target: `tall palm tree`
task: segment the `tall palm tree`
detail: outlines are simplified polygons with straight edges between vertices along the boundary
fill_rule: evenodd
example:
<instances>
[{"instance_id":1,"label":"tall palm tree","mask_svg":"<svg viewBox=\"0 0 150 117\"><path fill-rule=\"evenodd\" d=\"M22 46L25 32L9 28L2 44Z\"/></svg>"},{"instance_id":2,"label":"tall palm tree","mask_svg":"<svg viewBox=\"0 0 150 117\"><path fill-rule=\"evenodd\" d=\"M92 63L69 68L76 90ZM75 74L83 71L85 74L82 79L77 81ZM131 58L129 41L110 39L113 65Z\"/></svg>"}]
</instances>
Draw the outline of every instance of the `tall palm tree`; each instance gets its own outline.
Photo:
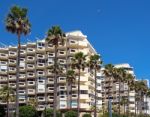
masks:
<instances>
[{"instance_id":1,"label":"tall palm tree","mask_svg":"<svg viewBox=\"0 0 150 117\"><path fill-rule=\"evenodd\" d=\"M119 116L120 114L120 107L121 103L120 105L121 99L121 94L120 96L121 90L121 83L125 81L126 72L124 68L116 68L115 67L114 72L115 70L114 77L116 80L117 81L119 82Z\"/></svg>"},{"instance_id":2,"label":"tall palm tree","mask_svg":"<svg viewBox=\"0 0 150 117\"><path fill-rule=\"evenodd\" d=\"M100 62L100 56L96 54L95 55L91 55L90 58L89 63L88 61L88 66L92 72L93 71L94 71L95 83L95 106L94 113L94 117L97 117L97 111L96 113L97 107L97 71L100 70L102 62L101 60Z\"/></svg>"},{"instance_id":3,"label":"tall palm tree","mask_svg":"<svg viewBox=\"0 0 150 117\"><path fill-rule=\"evenodd\" d=\"M72 107L72 85L75 81L76 76L75 75L75 71L71 70L68 70L67 73L67 81L70 86L70 88L69 86L67 90L71 89L70 90L69 93L70 91L70 100L69 98L69 94L68 97L68 102L67 103L71 102L70 103L70 110Z\"/></svg>"},{"instance_id":4,"label":"tall palm tree","mask_svg":"<svg viewBox=\"0 0 150 117\"><path fill-rule=\"evenodd\" d=\"M134 84L134 89L136 93L137 91L136 95L135 99L136 97L136 102L138 101L140 104L141 105L137 104L139 105L136 104L137 110L139 109L141 115L142 113L142 107L143 103L142 105L143 101L144 97L143 97L146 91L147 91L147 87L145 83L142 81L136 81ZM136 116L136 113L135 114Z\"/></svg>"},{"instance_id":5,"label":"tall palm tree","mask_svg":"<svg viewBox=\"0 0 150 117\"><path fill-rule=\"evenodd\" d=\"M61 43L63 46L65 39L65 33L63 33L63 32L59 26L52 26L52 28L48 30L47 34L46 41L48 44L53 44L54 46L54 51L55 55L54 60L54 68L53 66L54 72L54 100L53 109L54 107L53 111L54 109L53 113L53 116L56 117L57 103L57 76L58 78L57 72L58 62L57 55L59 43Z\"/></svg>"},{"instance_id":6,"label":"tall palm tree","mask_svg":"<svg viewBox=\"0 0 150 117\"><path fill-rule=\"evenodd\" d=\"M111 89L110 85L112 81L113 78L114 80L114 71L115 73L114 69L114 65L110 64L106 64L104 67L104 69L103 73L106 79L109 83L108 88L108 93L107 91L108 95L108 97L107 97L109 101L111 98L110 89ZM109 111L109 106L108 108L108 113ZM105 86L105 88L106 88L106 87Z\"/></svg>"},{"instance_id":7,"label":"tall palm tree","mask_svg":"<svg viewBox=\"0 0 150 117\"><path fill-rule=\"evenodd\" d=\"M140 114L142 114L142 110L143 108L142 109L144 100L144 95L145 95L147 91L147 87L146 83L143 82L145 81L141 81L139 82L140 94L140 101L141 105L140 110Z\"/></svg>"},{"instance_id":8,"label":"tall palm tree","mask_svg":"<svg viewBox=\"0 0 150 117\"><path fill-rule=\"evenodd\" d=\"M15 91L11 88L6 85L5 87L4 85L4 87L0 89L0 99L5 102L7 103L7 117L9 117L9 103L10 101L14 101L14 93Z\"/></svg>"},{"instance_id":9,"label":"tall palm tree","mask_svg":"<svg viewBox=\"0 0 150 117\"><path fill-rule=\"evenodd\" d=\"M72 60L72 67L73 69L77 69L78 71L78 94L77 105L77 109L78 117L80 116L80 80L81 70L84 70L87 64L86 63L86 56L88 56L83 54L85 53L79 52L75 54Z\"/></svg>"},{"instance_id":10,"label":"tall palm tree","mask_svg":"<svg viewBox=\"0 0 150 117\"><path fill-rule=\"evenodd\" d=\"M20 42L20 38L22 34L26 35L30 33L31 24L30 23L27 16L27 10L26 8L22 8L18 6L13 6L10 10L10 11L7 16L5 21L6 25L6 27L7 31L17 35L18 39L17 57L17 64L16 69L17 67L16 77L17 75L16 80L16 117L19 117L19 74L20 58L20 50L21 46Z\"/></svg>"},{"instance_id":11,"label":"tall palm tree","mask_svg":"<svg viewBox=\"0 0 150 117\"><path fill-rule=\"evenodd\" d=\"M123 112L125 116L126 109L126 105L128 101L125 97L122 97L120 103L122 106L123 104Z\"/></svg>"},{"instance_id":12,"label":"tall palm tree","mask_svg":"<svg viewBox=\"0 0 150 117\"><path fill-rule=\"evenodd\" d=\"M130 101L129 94L130 90L133 90L134 88L134 76L131 74L127 73L125 77L126 81L124 82L127 82L128 90L127 103L128 112L127 110L127 117L129 114L129 105Z\"/></svg>"}]
</instances>

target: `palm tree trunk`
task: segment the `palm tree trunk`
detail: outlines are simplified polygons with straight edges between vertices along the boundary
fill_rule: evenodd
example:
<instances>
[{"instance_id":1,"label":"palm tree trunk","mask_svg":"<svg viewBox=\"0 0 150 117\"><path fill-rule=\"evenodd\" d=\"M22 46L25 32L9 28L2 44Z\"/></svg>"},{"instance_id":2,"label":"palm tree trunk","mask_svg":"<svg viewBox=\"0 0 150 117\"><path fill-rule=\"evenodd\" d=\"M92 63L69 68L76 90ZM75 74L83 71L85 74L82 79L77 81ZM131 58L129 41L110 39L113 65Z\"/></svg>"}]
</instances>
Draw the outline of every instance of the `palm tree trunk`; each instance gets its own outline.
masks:
<instances>
[{"instance_id":1,"label":"palm tree trunk","mask_svg":"<svg viewBox=\"0 0 150 117\"><path fill-rule=\"evenodd\" d=\"M67 78L68 64L68 37L66 40L66 78ZM70 109L71 107L69 103L69 82L67 82L67 108ZM69 108L69 106L70 106L70 107Z\"/></svg>"},{"instance_id":2,"label":"palm tree trunk","mask_svg":"<svg viewBox=\"0 0 150 117\"><path fill-rule=\"evenodd\" d=\"M78 76L79 74L78 79L78 93L77 106L77 111L78 117L80 117L80 69L78 69Z\"/></svg>"},{"instance_id":3,"label":"palm tree trunk","mask_svg":"<svg viewBox=\"0 0 150 117\"><path fill-rule=\"evenodd\" d=\"M67 82L67 108L70 109L69 98L69 82Z\"/></svg>"},{"instance_id":4,"label":"palm tree trunk","mask_svg":"<svg viewBox=\"0 0 150 117\"><path fill-rule=\"evenodd\" d=\"M124 104L124 116L125 114L125 102Z\"/></svg>"},{"instance_id":5,"label":"palm tree trunk","mask_svg":"<svg viewBox=\"0 0 150 117\"><path fill-rule=\"evenodd\" d=\"M97 75L96 69L95 67L95 106L94 113L94 117L97 117L97 111L96 113L97 107L97 80L96 75L97 77L96 73Z\"/></svg>"},{"instance_id":6,"label":"palm tree trunk","mask_svg":"<svg viewBox=\"0 0 150 117\"><path fill-rule=\"evenodd\" d=\"M53 109L54 108L53 112L53 116L56 117L57 103L57 73L56 68L57 70L56 66L57 68L57 45L55 45L55 51L54 49L55 53L54 67L54 103L53 107L54 105Z\"/></svg>"},{"instance_id":7,"label":"palm tree trunk","mask_svg":"<svg viewBox=\"0 0 150 117\"><path fill-rule=\"evenodd\" d=\"M70 109L72 109L72 82L70 85Z\"/></svg>"},{"instance_id":8,"label":"palm tree trunk","mask_svg":"<svg viewBox=\"0 0 150 117\"><path fill-rule=\"evenodd\" d=\"M7 96L7 117L9 117L9 93Z\"/></svg>"},{"instance_id":9,"label":"palm tree trunk","mask_svg":"<svg viewBox=\"0 0 150 117\"><path fill-rule=\"evenodd\" d=\"M136 105L137 102L135 100L135 117L136 117L137 109L137 103Z\"/></svg>"},{"instance_id":10,"label":"palm tree trunk","mask_svg":"<svg viewBox=\"0 0 150 117\"><path fill-rule=\"evenodd\" d=\"M19 78L20 72L19 74L20 66L20 47L21 49L20 40L20 30L18 33L18 43L17 56L17 64L16 69L17 67L16 73L17 71L16 78L16 117L19 117Z\"/></svg>"},{"instance_id":11,"label":"palm tree trunk","mask_svg":"<svg viewBox=\"0 0 150 117\"><path fill-rule=\"evenodd\" d=\"M119 117L120 115L120 95L121 89L120 84L121 86L121 81L119 79Z\"/></svg>"}]
</instances>

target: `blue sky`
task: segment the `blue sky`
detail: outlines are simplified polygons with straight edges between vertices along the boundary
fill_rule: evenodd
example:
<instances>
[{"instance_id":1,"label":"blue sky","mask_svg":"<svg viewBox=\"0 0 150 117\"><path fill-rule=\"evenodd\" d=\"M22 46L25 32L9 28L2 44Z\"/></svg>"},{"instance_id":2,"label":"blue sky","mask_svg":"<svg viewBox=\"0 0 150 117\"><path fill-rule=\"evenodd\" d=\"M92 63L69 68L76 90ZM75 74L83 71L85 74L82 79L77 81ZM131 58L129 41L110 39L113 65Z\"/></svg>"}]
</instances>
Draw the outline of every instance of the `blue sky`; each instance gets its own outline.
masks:
<instances>
[{"instance_id":1,"label":"blue sky","mask_svg":"<svg viewBox=\"0 0 150 117\"><path fill-rule=\"evenodd\" d=\"M29 0L2 0L0 4L0 42L1 42L7 45L12 44L16 44L16 36L9 33L5 30L4 20L8 12L10 7L14 5L19 5L23 7L27 7L29 12L28 16L32 25L32 31L30 35L22 38L22 42L28 41L26 40L29 39L34 41L36 37L43 38L49 28L53 25L60 25L65 32L76 30L80 30L86 35L87 35L89 40L97 51L97 52L101 54L104 62L107 63L111 63L115 64L122 63L128 63L133 66L136 74L138 78L150 78L150 17L150 0Z\"/></svg>"}]
</instances>

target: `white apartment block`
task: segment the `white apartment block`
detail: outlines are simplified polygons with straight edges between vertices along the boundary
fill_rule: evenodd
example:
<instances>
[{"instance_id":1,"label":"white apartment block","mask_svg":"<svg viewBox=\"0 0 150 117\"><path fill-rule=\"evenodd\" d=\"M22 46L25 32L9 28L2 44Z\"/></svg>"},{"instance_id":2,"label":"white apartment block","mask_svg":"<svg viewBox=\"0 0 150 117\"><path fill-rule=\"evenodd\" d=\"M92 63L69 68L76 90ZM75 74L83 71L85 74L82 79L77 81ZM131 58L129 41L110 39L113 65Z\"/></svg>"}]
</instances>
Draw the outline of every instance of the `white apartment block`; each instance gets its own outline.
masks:
<instances>
[{"instance_id":1,"label":"white apartment block","mask_svg":"<svg viewBox=\"0 0 150 117\"><path fill-rule=\"evenodd\" d=\"M108 77L107 79L104 75L101 76L102 84L102 97L103 101L102 99L103 106L106 106L108 101L108 88L110 88L110 93L112 97L112 109L113 107L117 109L116 110L120 109L116 106L120 103L118 103L119 101L119 82L117 82L113 79L109 81ZM129 106L129 111L131 112L135 112L135 91L130 91L129 94L129 99L130 103ZM128 64L116 64L118 65L114 65L114 67L119 68L124 68L126 71L134 76L135 76L134 73L133 68ZM128 87L127 83L121 83L121 95L120 93L121 98L123 97L127 98L128 94ZM125 107L125 111L127 111L128 110L127 108L127 104ZM122 108L121 110L123 110Z\"/></svg>"},{"instance_id":2,"label":"white apartment block","mask_svg":"<svg viewBox=\"0 0 150 117\"><path fill-rule=\"evenodd\" d=\"M54 83L53 74L50 69L50 66L54 64L54 49L53 45L45 43L45 39L41 39L43 40L38 40L35 42L27 42L27 44L22 44L21 47L20 68L19 87L19 101L20 105L24 105L29 102L30 98L35 98L37 102L37 106L36 106L39 111L43 111L45 107L53 107L53 97ZM66 35L68 39L67 45L68 49L66 49L66 45L59 45L58 51L57 55L60 66L64 66L64 75L66 72L66 63L69 63L74 54L78 52L82 52L87 55L96 54L96 52L87 39L87 36L82 34L80 31L76 31L72 32L66 33ZM7 84L7 80L9 82L9 86L13 88L14 90L16 87L16 67L17 47L15 46L8 46L10 47L6 47L0 48L0 88ZM94 103L94 76L93 76L88 72L88 68L85 69L85 70L81 72L81 79L80 83L81 83L80 87L81 91L80 100L80 105L81 109L89 111ZM58 79L58 89L57 104L58 102L57 108L60 109L66 109L67 107L67 92L66 79L65 75L63 76L59 76ZM73 91L72 98L73 99L72 104L72 108L76 108L77 106L77 81L72 87ZM99 100L98 101L98 107L100 108L102 104L101 95L101 82L98 76L98 88L97 86L98 93L97 95ZM7 103L1 101L0 103L2 104L6 104ZM15 104L14 102L10 102L11 105ZM66 55L68 59L66 60Z\"/></svg>"}]
</instances>

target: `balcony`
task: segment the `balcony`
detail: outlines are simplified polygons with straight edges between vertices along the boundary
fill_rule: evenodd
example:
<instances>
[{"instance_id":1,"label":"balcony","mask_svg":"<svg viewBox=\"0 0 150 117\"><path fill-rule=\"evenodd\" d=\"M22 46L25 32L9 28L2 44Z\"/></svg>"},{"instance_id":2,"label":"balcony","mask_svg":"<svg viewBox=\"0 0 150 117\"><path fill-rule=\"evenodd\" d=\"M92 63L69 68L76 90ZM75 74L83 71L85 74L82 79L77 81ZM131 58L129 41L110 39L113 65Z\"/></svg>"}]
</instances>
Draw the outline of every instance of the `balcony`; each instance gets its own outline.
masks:
<instances>
[{"instance_id":1,"label":"balcony","mask_svg":"<svg viewBox=\"0 0 150 117\"><path fill-rule=\"evenodd\" d=\"M62 91L67 90L66 86L59 86L58 89L60 91Z\"/></svg>"},{"instance_id":2,"label":"balcony","mask_svg":"<svg viewBox=\"0 0 150 117\"><path fill-rule=\"evenodd\" d=\"M19 79L25 79L25 77L26 79L25 74L20 74Z\"/></svg>"},{"instance_id":3,"label":"balcony","mask_svg":"<svg viewBox=\"0 0 150 117\"><path fill-rule=\"evenodd\" d=\"M12 81L16 80L16 75L9 75L9 81Z\"/></svg>"},{"instance_id":4,"label":"balcony","mask_svg":"<svg viewBox=\"0 0 150 117\"><path fill-rule=\"evenodd\" d=\"M78 52L78 50L76 49L69 49L69 55L73 56L74 54Z\"/></svg>"},{"instance_id":5,"label":"balcony","mask_svg":"<svg viewBox=\"0 0 150 117\"><path fill-rule=\"evenodd\" d=\"M48 96L48 101L53 102L53 96Z\"/></svg>"},{"instance_id":6,"label":"balcony","mask_svg":"<svg viewBox=\"0 0 150 117\"><path fill-rule=\"evenodd\" d=\"M37 53L41 53L45 52L45 47L38 46L37 49Z\"/></svg>"},{"instance_id":7,"label":"balcony","mask_svg":"<svg viewBox=\"0 0 150 117\"><path fill-rule=\"evenodd\" d=\"M39 96L38 99L39 102L41 102L45 101L45 97L43 96Z\"/></svg>"},{"instance_id":8,"label":"balcony","mask_svg":"<svg viewBox=\"0 0 150 117\"><path fill-rule=\"evenodd\" d=\"M2 53L0 53L0 60L7 60L8 58L8 54Z\"/></svg>"},{"instance_id":9,"label":"balcony","mask_svg":"<svg viewBox=\"0 0 150 117\"><path fill-rule=\"evenodd\" d=\"M77 97L77 94L72 94L72 99L77 99L78 95Z\"/></svg>"},{"instance_id":10,"label":"balcony","mask_svg":"<svg viewBox=\"0 0 150 117\"><path fill-rule=\"evenodd\" d=\"M20 56L22 57L26 56L26 50L20 50Z\"/></svg>"},{"instance_id":11,"label":"balcony","mask_svg":"<svg viewBox=\"0 0 150 117\"><path fill-rule=\"evenodd\" d=\"M45 67L45 63L37 63L36 68L39 69L44 69Z\"/></svg>"},{"instance_id":12,"label":"balcony","mask_svg":"<svg viewBox=\"0 0 150 117\"><path fill-rule=\"evenodd\" d=\"M27 70L30 71L34 71L35 69L34 64L27 64Z\"/></svg>"},{"instance_id":13,"label":"balcony","mask_svg":"<svg viewBox=\"0 0 150 117\"><path fill-rule=\"evenodd\" d=\"M0 82L7 82L7 77L1 76L0 77Z\"/></svg>"},{"instance_id":14,"label":"balcony","mask_svg":"<svg viewBox=\"0 0 150 117\"><path fill-rule=\"evenodd\" d=\"M68 46L71 48L78 48L78 41L76 40L70 39L69 42Z\"/></svg>"},{"instance_id":15,"label":"balcony","mask_svg":"<svg viewBox=\"0 0 150 117\"><path fill-rule=\"evenodd\" d=\"M16 68L14 67L9 67L9 73L16 73Z\"/></svg>"},{"instance_id":16,"label":"balcony","mask_svg":"<svg viewBox=\"0 0 150 117\"><path fill-rule=\"evenodd\" d=\"M33 95L35 95L35 90L33 89L28 89L28 94Z\"/></svg>"},{"instance_id":17,"label":"balcony","mask_svg":"<svg viewBox=\"0 0 150 117\"><path fill-rule=\"evenodd\" d=\"M27 54L30 55L34 55L35 53L35 48L27 48Z\"/></svg>"},{"instance_id":18,"label":"balcony","mask_svg":"<svg viewBox=\"0 0 150 117\"><path fill-rule=\"evenodd\" d=\"M35 85L35 81L27 81L27 85L30 86L34 86Z\"/></svg>"},{"instance_id":19,"label":"balcony","mask_svg":"<svg viewBox=\"0 0 150 117\"><path fill-rule=\"evenodd\" d=\"M52 78L48 78L48 84L54 84L54 79Z\"/></svg>"},{"instance_id":20,"label":"balcony","mask_svg":"<svg viewBox=\"0 0 150 117\"><path fill-rule=\"evenodd\" d=\"M38 105L37 110L39 111L43 111L45 108L45 106L43 105Z\"/></svg>"},{"instance_id":21,"label":"balcony","mask_svg":"<svg viewBox=\"0 0 150 117\"><path fill-rule=\"evenodd\" d=\"M19 87L25 87L25 82L19 82Z\"/></svg>"},{"instance_id":22,"label":"balcony","mask_svg":"<svg viewBox=\"0 0 150 117\"><path fill-rule=\"evenodd\" d=\"M59 50L58 53L58 57L65 57L66 55L66 51L63 51Z\"/></svg>"},{"instance_id":23,"label":"balcony","mask_svg":"<svg viewBox=\"0 0 150 117\"><path fill-rule=\"evenodd\" d=\"M59 64L65 65L66 64L66 60L62 59L58 59Z\"/></svg>"},{"instance_id":24,"label":"balcony","mask_svg":"<svg viewBox=\"0 0 150 117\"><path fill-rule=\"evenodd\" d=\"M52 87L48 87L48 92L54 93L52 92L54 92L54 88Z\"/></svg>"},{"instance_id":25,"label":"balcony","mask_svg":"<svg viewBox=\"0 0 150 117\"><path fill-rule=\"evenodd\" d=\"M25 93L25 90L19 90L19 95L25 95L26 91Z\"/></svg>"},{"instance_id":26,"label":"balcony","mask_svg":"<svg viewBox=\"0 0 150 117\"><path fill-rule=\"evenodd\" d=\"M9 83L9 86L13 88L16 88L16 83Z\"/></svg>"},{"instance_id":27,"label":"balcony","mask_svg":"<svg viewBox=\"0 0 150 117\"><path fill-rule=\"evenodd\" d=\"M11 66L16 66L16 60L10 59L9 58L8 64Z\"/></svg>"},{"instance_id":28,"label":"balcony","mask_svg":"<svg viewBox=\"0 0 150 117\"><path fill-rule=\"evenodd\" d=\"M9 51L9 58L16 58L17 56L17 52L13 51Z\"/></svg>"},{"instance_id":29,"label":"balcony","mask_svg":"<svg viewBox=\"0 0 150 117\"><path fill-rule=\"evenodd\" d=\"M37 76L40 76L38 77L43 76L45 75L45 72L43 71L37 71Z\"/></svg>"},{"instance_id":30,"label":"balcony","mask_svg":"<svg viewBox=\"0 0 150 117\"><path fill-rule=\"evenodd\" d=\"M19 102L20 103L26 103L26 100L25 99L21 99L20 97Z\"/></svg>"},{"instance_id":31,"label":"balcony","mask_svg":"<svg viewBox=\"0 0 150 117\"><path fill-rule=\"evenodd\" d=\"M34 63L35 61L34 62L35 58L36 57L31 56L27 56L27 62L30 63Z\"/></svg>"},{"instance_id":32,"label":"balcony","mask_svg":"<svg viewBox=\"0 0 150 117\"><path fill-rule=\"evenodd\" d=\"M59 77L59 78L58 82L61 83L66 83L66 77Z\"/></svg>"},{"instance_id":33,"label":"balcony","mask_svg":"<svg viewBox=\"0 0 150 117\"><path fill-rule=\"evenodd\" d=\"M27 75L28 78L34 78L35 76L36 75L32 72L28 72Z\"/></svg>"},{"instance_id":34,"label":"balcony","mask_svg":"<svg viewBox=\"0 0 150 117\"><path fill-rule=\"evenodd\" d=\"M76 90L74 91L78 90L77 86L72 86L72 89L73 91Z\"/></svg>"}]
</instances>

